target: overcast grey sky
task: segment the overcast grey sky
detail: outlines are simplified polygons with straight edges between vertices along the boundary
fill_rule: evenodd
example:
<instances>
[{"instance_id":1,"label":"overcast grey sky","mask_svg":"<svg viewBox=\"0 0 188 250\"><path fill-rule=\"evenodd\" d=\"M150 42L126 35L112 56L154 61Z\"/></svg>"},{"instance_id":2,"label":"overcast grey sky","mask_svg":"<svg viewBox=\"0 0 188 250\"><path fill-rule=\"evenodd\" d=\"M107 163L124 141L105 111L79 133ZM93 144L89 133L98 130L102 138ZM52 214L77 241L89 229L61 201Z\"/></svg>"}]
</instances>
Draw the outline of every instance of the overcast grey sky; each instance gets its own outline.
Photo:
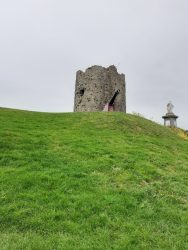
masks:
<instances>
[{"instance_id":1,"label":"overcast grey sky","mask_svg":"<svg viewBox=\"0 0 188 250\"><path fill-rule=\"evenodd\" d=\"M73 110L75 75L77 70L83 70L92 65L108 66L112 64L118 66L118 71L126 74L127 90L127 111L141 113L146 117L162 123L161 117L166 111L166 104L171 100L175 106L174 112L179 116L179 126L188 130L188 120L187 111L188 101L187 97L188 85L188 0L182 0L48 0L0 0L0 106L39 111L62 112L68 112Z\"/></svg>"}]
</instances>

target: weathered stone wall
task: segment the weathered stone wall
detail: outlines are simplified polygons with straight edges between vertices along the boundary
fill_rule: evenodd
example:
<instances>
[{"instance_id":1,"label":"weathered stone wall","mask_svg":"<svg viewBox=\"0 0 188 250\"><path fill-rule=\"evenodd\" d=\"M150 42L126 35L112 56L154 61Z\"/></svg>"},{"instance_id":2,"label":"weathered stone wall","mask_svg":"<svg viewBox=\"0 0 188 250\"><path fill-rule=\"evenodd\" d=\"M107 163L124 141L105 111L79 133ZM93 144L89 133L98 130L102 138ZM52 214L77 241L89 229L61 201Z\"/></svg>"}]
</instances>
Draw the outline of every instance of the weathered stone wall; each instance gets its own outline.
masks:
<instances>
[{"instance_id":1,"label":"weathered stone wall","mask_svg":"<svg viewBox=\"0 0 188 250\"><path fill-rule=\"evenodd\" d=\"M99 66L93 66L89 68L84 72L79 70L76 75L75 97L74 104L74 112L84 112L91 111L89 112L102 111L104 107L109 101L112 97L114 95L115 91L119 89L120 91L119 95L116 98L114 105L114 111L126 112L125 86L125 74L119 74L115 66L111 66L106 68Z\"/></svg>"}]
</instances>

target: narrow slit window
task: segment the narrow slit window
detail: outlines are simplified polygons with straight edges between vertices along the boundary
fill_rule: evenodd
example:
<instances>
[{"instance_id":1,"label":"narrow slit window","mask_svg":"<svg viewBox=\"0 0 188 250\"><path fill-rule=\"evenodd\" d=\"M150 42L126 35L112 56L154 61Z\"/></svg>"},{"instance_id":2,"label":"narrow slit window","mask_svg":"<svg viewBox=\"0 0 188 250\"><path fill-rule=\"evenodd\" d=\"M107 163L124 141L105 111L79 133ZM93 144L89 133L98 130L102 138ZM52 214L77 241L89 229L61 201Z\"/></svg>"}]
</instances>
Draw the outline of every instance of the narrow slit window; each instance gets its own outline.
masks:
<instances>
[{"instance_id":1,"label":"narrow slit window","mask_svg":"<svg viewBox=\"0 0 188 250\"><path fill-rule=\"evenodd\" d=\"M85 89L81 89L80 92L80 96L83 96L85 92Z\"/></svg>"}]
</instances>

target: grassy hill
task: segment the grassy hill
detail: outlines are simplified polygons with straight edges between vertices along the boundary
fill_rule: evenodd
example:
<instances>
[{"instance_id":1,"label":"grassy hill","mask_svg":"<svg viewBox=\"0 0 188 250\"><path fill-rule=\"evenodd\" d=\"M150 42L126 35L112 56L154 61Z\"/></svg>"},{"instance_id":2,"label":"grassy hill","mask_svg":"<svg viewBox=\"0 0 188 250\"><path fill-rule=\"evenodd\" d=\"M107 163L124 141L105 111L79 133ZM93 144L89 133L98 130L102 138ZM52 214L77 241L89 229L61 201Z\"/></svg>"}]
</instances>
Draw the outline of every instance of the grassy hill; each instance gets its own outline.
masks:
<instances>
[{"instance_id":1,"label":"grassy hill","mask_svg":"<svg viewBox=\"0 0 188 250\"><path fill-rule=\"evenodd\" d=\"M140 117L118 113L69 113L59 114L39 113L6 109L0 108L0 246L0 250L29 249L43 250L50 249L134 249L188 249L187 227L188 221L187 198L188 141L178 136L176 132Z\"/></svg>"}]
</instances>

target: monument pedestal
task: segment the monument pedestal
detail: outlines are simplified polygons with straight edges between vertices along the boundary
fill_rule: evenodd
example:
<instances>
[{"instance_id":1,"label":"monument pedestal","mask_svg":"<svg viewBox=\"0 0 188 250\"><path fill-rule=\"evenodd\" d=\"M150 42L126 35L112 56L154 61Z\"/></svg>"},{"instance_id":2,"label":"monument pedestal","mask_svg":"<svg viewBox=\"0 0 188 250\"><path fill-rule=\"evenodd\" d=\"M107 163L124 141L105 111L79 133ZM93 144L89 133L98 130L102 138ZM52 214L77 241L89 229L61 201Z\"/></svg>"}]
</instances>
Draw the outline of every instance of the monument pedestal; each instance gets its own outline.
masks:
<instances>
[{"instance_id":1,"label":"monument pedestal","mask_svg":"<svg viewBox=\"0 0 188 250\"><path fill-rule=\"evenodd\" d=\"M164 120L164 126L171 127L171 128L176 127L177 127L177 121L178 115L177 117L174 113L170 112L172 113L166 113L166 115L162 117Z\"/></svg>"}]
</instances>

